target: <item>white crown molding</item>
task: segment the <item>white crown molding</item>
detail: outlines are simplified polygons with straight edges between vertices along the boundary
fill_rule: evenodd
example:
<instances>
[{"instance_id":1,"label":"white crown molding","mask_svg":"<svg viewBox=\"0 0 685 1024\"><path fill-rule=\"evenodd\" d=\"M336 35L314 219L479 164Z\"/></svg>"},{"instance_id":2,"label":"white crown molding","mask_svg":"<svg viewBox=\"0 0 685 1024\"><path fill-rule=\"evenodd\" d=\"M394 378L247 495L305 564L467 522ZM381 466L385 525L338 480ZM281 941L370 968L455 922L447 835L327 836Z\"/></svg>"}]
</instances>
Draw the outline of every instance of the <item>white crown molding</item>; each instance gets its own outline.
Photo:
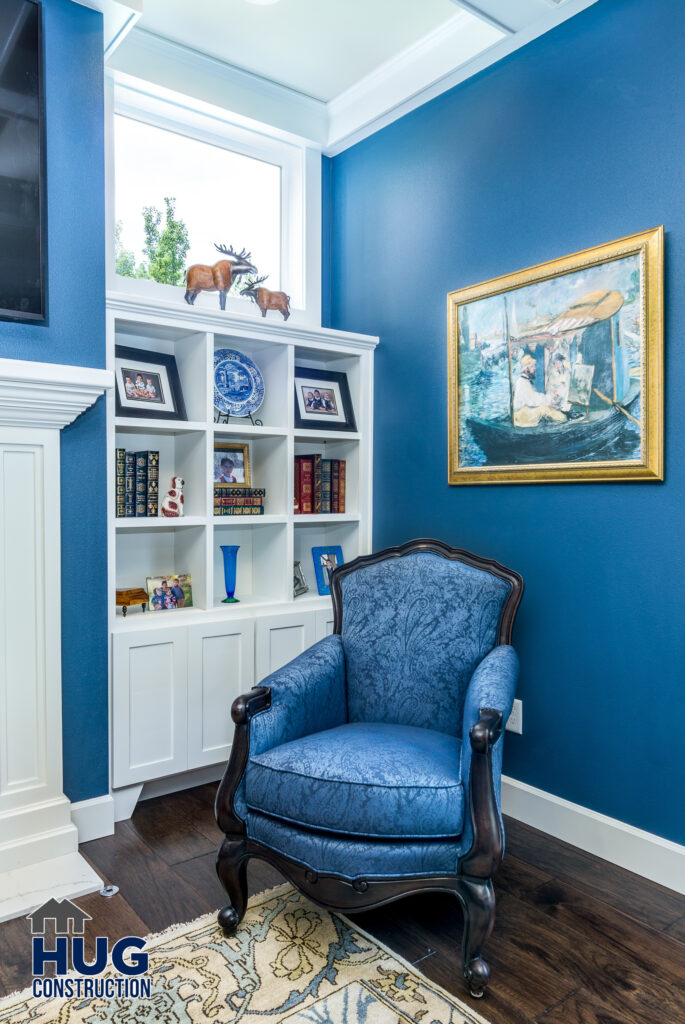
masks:
<instances>
[{"instance_id":1,"label":"white crown molding","mask_svg":"<svg viewBox=\"0 0 685 1024\"><path fill-rule=\"evenodd\" d=\"M128 25L125 41L108 52L108 68L119 75L141 80L227 111L255 130L266 126L323 149L325 155L334 156L444 92L452 88L592 5L598 0L567 0L559 4L538 0L454 0L461 9L438 28L327 103L132 25ZM110 3L139 4L145 0L74 0L95 7Z\"/></svg>"},{"instance_id":2,"label":"white crown molding","mask_svg":"<svg viewBox=\"0 0 685 1024\"><path fill-rule=\"evenodd\" d=\"M112 54L116 48L120 45L141 17L143 8L143 0L75 0L73 1L103 14L103 34L104 52L106 57Z\"/></svg>"},{"instance_id":3,"label":"white crown molding","mask_svg":"<svg viewBox=\"0 0 685 1024\"><path fill-rule=\"evenodd\" d=\"M113 386L113 375L110 371L59 364L26 361L2 358L0 362L0 426L36 427L61 429L70 423L95 402L102 393Z\"/></svg>"},{"instance_id":4,"label":"white crown molding","mask_svg":"<svg viewBox=\"0 0 685 1024\"><path fill-rule=\"evenodd\" d=\"M119 47L108 60L108 67L118 73L153 83L177 94L183 94L261 124L265 124L320 146L326 142L328 131L327 105L323 102L200 52L139 28L134 28L128 35L124 46Z\"/></svg>"},{"instance_id":5,"label":"white crown molding","mask_svg":"<svg viewBox=\"0 0 685 1024\"><path fill-rule=\"evenodd\" d=\"M184 304L173 305L152 300L136 295L131 295L112 291L107 294L107 309L122 319L139 320L144 323L163 322L168 325L180 325L189 331L207 331L230 335L233 330L244 338L281 342L312 348L326 348L326 344L344 345L351 350L369 351L375 348L379 341L377 337L309 326L291 322L265 321L262 317L202 309Z\"/></svg>"},{"instance_id":6,"label":"white crown molding","mask_svg":"<svg viewBox=\"0 0 685 1024\"><path fill-rule=\"evenodd\" d=\"M324 155L334 156L378 131L389 124L470 78L597 2L597 0L567 0L564 4L545 9L541 16L523 28L494 42L488 49L476 54L440 77L434 75L432 82L410 94L408 92L393 105L375 115L364 114L365 104L360 101L357 106L358 122L355 127L353 119L336 121L331 116L328 143L324 148ZM334 107L343 97L336 97L329 105Z\"/></svg>"},{"instance_id":7,"label":"white crown molding","mask_svg":"<svg viewBox=\"0 0 685 1024\"><path fill-rule=\"evenodd\" d=\"M502 809L503 813L589 853L675 891L685 894L685 847L653 834L508 777L502 775Z\"/></svg>"}]
</instances>

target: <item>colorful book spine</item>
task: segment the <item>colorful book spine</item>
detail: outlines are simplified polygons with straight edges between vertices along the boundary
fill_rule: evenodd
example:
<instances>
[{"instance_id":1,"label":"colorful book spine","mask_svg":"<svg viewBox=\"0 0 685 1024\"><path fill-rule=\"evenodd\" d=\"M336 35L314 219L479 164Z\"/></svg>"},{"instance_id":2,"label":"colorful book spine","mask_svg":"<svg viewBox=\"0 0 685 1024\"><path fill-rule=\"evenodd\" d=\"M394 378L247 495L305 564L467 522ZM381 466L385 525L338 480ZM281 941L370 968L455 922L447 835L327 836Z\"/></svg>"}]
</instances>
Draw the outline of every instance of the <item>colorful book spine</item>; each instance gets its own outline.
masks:
<instances>
[{"instance_id":1,"label":"colorful book spine","mask_svg":"<svg viewBox=\"0 0 685 1024\"><path fill-rule=\"evenodd\" d=\"M125 449L117 448L115 452L115 501L116 517L125 517L126 513L125 504L125 460L126 454Z\"/></svg>"},{"instance_id":2,"label":"colorful book spine","mask_svg":"<svg viewBox=\"0 0 685 1024\"><path fill-rule=\"evenodd\" d=\"M293 508L294 514L300 514L301 510L300 505L300 479L299 464L296 458L294 466L294 491Z\"/></svg>"},{"instance_id":3,"label":"colorful book spine","mask_svg":"<svg viewBox=\"0 0 685 1024\"><path fill-rule=\"evenodd\" d=\"M313 461L311 457L307 456L297 456L295 461L299 464L300 480L300 508L301 514L311 514L313 511Z\"/></svg>"},{"instance_id":4,"label":"colorful book spine","mask_svg":"<svg viewBox=\"0 0 685 1024\"><path fill-rule=\"evenodd\" d=\"M331 513L339 513L339 497L340 475L340 460L334 459L331 462Z\"/></svg>"},{"instance_id":5,"label":"colorful book spine","mask_svg":"<svg viewBox=\"0 0 685 1024\"><path fill-rule=\"evenodd\" d=\"M214 503L215 507L244 507L263 506L265 500L260 497L229 497L215 496Z\"/></svg>"},{"instance_id":6,"label":"colorful book spine","mask_svg":"<svg viewBox=\"0 0 685 1024\"><path fill-rule=\"evenodd\" d=\"M322 456L314 453L311 457L313 469L312 472L312 509L315 514L320 514L322 510Z\"/></svg>"},{"instance_id":7,"label":"colorful book spine","mask_svg":"<svg viewBox=\"0 0 685 1024\"><path fill-rule=\"evenodd\" d=\"M346 495L346 460L340 460L339 465L339 483L338 506L338 513L345 513Z\"/></svg>"},{"instance_id":8,"label":"colorful book spine","mask_svg":"<svg viewBox=\"0 0 685 1024\"><path fill-rule=\"evenodd\" d=\"M331 513L331 459L322 459L321 464L321 513Z\"/></svg>"},{"instance_id":9,"label":"colorful book spine","mask_svg":"<svg viewBox=\"0 0 685 1024\"><path fill-rule=\"evenodd\" d=\"M125 517L134 517L136 513L135 488L136 484L135 477L136 473L135 460L135 454L132 452L125 452Z\"/></svg>"},{"instance_id":10,"label":"colorful book spine","mask_svg":"<svg viewBox=\"0 0 685 1024\"><path fill-rule=\"evenodd\" d=\"M147 499L146 504L148 517L157 517L159 513L159 451L151 451L147 452Z\"/></svg>"},{"instance_id":11,"label":"colorful book spine","mask_svg":"<svg viewBox=\"0 0 685 1024\"><path fill-rule=\"evenodd\" d=\"M220 493L227 496L233 496L260 497L264 498L266 494L265 488L244 487L215 484L215 493Z\"/></svg>"},{"instance_id":12,"label":"colorful book spine","mask_svg":"<svg viewBox=\"0 0 685 1024\"><path fill-rule=\"evenodd\" d=\"M264 506L248 506L244 507L238 506L223 506L218 509L215 509L215 514L222 516L251 515L264 515Z\"/></svg>"},{"instance_id":13,"label":"colorful book spine","mask_svg":"<svg viewBox=\"0 0 685 1024\"><path fill-rule=\"evenodd\" d=\"M147 466L148 452L144 451L135 453L135 517L143 517L147 516Z\"/></svg>"}]
</instances>

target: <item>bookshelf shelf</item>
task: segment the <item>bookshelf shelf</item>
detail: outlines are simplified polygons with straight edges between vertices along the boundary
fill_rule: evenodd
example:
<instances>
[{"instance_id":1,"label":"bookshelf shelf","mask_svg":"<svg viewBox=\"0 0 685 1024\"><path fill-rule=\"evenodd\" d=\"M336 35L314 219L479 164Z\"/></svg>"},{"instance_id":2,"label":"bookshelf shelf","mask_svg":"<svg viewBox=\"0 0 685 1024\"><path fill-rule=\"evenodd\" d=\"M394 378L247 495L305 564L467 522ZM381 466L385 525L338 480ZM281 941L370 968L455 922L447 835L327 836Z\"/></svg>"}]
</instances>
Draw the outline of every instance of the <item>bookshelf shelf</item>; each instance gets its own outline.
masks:
<instances>
[{"instance_id":1,"label":"bookshelf shelf","mask_svg":"<svg viewBox=\"0 0 685 1024\"><path fill-rule=\"evenodd\" d=\"M317 594L311 547L341 544L346 562L371 550L372 479L373 357L378 339L249 316L159 304L119 295L108 297L108 366L113 369L116 344L175 355L189 421L169 421L115 416L113 395L108 395L109 499L109 601L112 644L112 785L114 789L225 761L231 732L231 700L332 630L331 598ZM185 516L180 519L162 517L117 518L115 514L115 448L131 451L159 450L159 507L174 475L184 477ZM294 369L299 365L347 372L358 431L354 432L294 428ZM213 422L213 359L217 348L233 348L246 354L259 366L265 381L265 399L256 414L263 426L244 421ZM251 486L266 488L264 516L213 516L214 444L233 440L250 445ZM346 513L295 515L293 509L295 455L311 454L346 461ZM125 619L115 605L115 587L145 587L147 577L190 573L193 607L161 612L131 608ZM222 544L238 544L236 604L225 604ZM200 717L212 735L221 721L226 743L200 750L187 722ZM293 594L293 562L301 562L310 591L296 599ZM146 750L143 765L135 751Z\"/></svg>"}]
</instances>

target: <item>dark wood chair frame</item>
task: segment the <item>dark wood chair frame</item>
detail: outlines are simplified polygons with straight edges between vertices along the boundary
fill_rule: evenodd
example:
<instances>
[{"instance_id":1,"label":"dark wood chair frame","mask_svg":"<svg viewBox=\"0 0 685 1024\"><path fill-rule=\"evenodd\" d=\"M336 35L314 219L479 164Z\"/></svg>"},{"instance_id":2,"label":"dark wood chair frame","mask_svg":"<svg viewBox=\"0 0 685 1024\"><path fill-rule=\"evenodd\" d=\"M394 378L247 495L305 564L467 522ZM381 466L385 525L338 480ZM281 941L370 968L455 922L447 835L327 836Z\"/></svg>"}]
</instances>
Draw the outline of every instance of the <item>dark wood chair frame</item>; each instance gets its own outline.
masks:
<instances>
[{"instance_id":1,"label":"dark wood chair frame","mask_svg":"<svg viewBox=\"0 0 685 1024\"><path fill-rule=\"evenodd\" d=\"M227 936L234 933L245 913L247 904L246 862L254 856L272 864L310 899L330 910L359 912L423 891L453 892L462 906L464 921L462 945L463 974L472 997L482 998L489 980L489 968L482 955L485 942L492 930L495 914L493 878L503 856L503 837L496 803L492 773L492 750L503 729L502 712L481 707L478 720L470 731L472 757L469 784L469 805L473 834L471 849L459 859L456 876L347 878L332 874L320 874L247 836L244 823L235 810L234 798L249 757L250 719L271 706L270 688L259 685L235 700L232 706L232 717L236 727L230 758L216 796L216 820L225 837L217 855L217 873L230 901L218 914L218 922ZM353 560L333 570L331 581L335 634L341 634L343 613L340 581L347 575L369 565L425 550L488 572L507 582L511 589L501 614L497 644L510 644L515 616L523 593L522 576L496 562L447 545L437 540L421 539Z\"/></svg>"}]
</instances>

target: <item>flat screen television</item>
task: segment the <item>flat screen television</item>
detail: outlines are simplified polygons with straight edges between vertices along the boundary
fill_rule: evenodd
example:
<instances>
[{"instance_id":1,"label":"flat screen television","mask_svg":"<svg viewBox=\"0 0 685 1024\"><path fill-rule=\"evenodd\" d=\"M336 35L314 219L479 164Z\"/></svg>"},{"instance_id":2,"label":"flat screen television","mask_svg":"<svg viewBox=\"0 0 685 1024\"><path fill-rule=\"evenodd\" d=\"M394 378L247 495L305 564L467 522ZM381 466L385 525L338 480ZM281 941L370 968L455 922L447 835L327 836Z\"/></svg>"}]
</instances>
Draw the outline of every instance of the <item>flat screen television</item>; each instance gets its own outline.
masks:
<instances>
[{"instance_id":1,"label":"flat screen television","mask_svg":"<svg viewBox=\"0 0 685 1024\"><path fill-rule=\"evenodd\" d=\"M0 0L0 319L41 321L46 319L45 274L45 204L42 9L38 0Z\"/></svg>"}]
</instances>

